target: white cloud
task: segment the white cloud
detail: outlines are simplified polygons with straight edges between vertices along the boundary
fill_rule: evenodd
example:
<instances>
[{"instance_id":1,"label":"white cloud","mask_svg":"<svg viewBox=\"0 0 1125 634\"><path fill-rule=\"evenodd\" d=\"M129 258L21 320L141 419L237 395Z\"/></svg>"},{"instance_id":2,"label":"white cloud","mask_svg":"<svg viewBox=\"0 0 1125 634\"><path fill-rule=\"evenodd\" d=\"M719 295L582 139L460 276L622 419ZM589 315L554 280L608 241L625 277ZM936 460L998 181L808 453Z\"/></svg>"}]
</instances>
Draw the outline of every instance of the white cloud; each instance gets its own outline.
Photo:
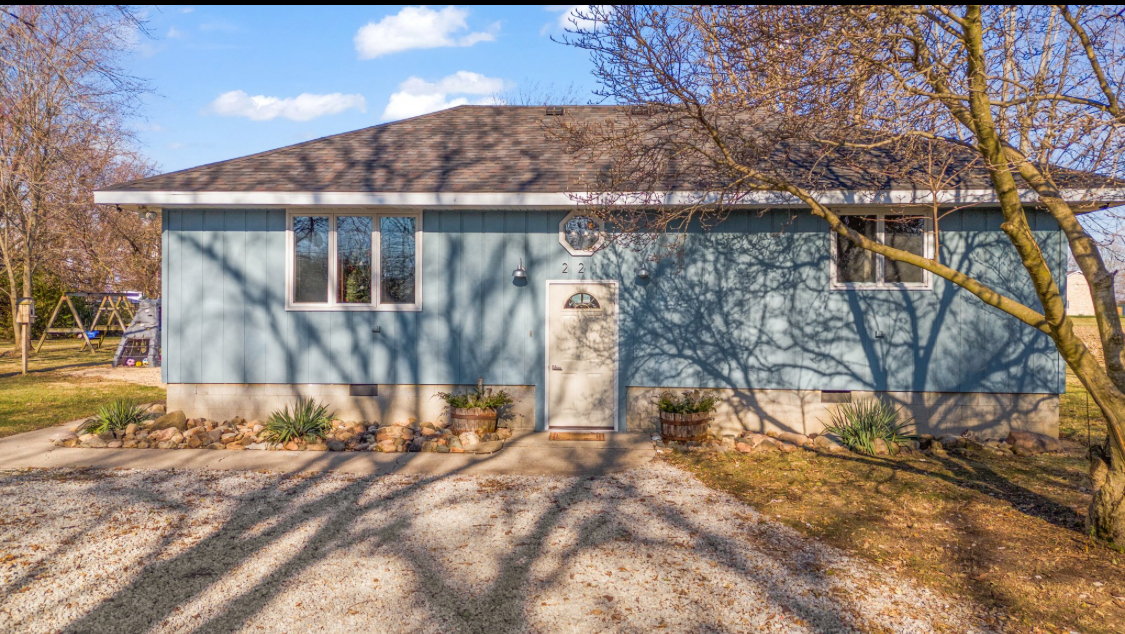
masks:
<instances>
[{"instance_id":1,"label":"white cloud","mask_svg":"<svg viewBox=\"0 0 1125 634\"><path fill-rule=\"evenodd\" d=\"M506 84L504 80L466 71L460 71L434 82L428 82L413 75L400 84L398 91L392 94L382 115L382 120L393 120L416 116L466 104L489 104L496 103L494 96L505 89Z\"/></svg>"},{"instance_id":2,"label":"white cloud","mask_svg":"<svg viewBox=\"0 0 1125 634\"><path fill-rule=\"evenodd\" d=\"M558 32L575 28L588 31L594 30L600 27L598 22L580 17L579 13L589 14L591 5L548 5L545 10L551 12L555 12L560 14L555 22L546 24L541 31L541 35L553 32Z\"/></svg>"},{"instance_id":3,"label":"white cloud","mask_svg":"<svg viewBox=\"0 0 1125 634\"><path fill-rule=\"evenodd\" d=\"M185 14L189 14L193 12L194 11L194 7L185 7L181 8L181 13Z\"/></svg>"},{"instance_id":4,"label":"white cloud","mask_svg":"<svg viewBox=\"0 0 1125 634\"><path fill-rule=\"evenodd\" d=\"M447 47L466 47L482 42L493 41L500 24L495 22L487 31L471 32L460 36L456 34L469 29L467 22L469 11L450 6L437 11L424 7L405 7L398 14L387 16L377 22L370 22L359 29L354 38L356 50L360 59L370 59L383 55L408 50Z\"/></svg>"},{"instance_id":5,"label":"white cloud","mask_svg":"<svg viewBox=\"0 0 1125 634\"><path fill-rule=\"evenodd\" d=\"M296 97L282 98L262 95L252 96L241 90L236 90L220 94L204 111L223 116L245 117L257 121L269 120L279 117L297 121L306 121L322 116L336 114L353 108L366 113L366 101L362 95L336 93L321 95L304 93Z\"/></svg>"},{"instance_id":6,"label":"white cloud","mask_svg":"<svg viewBox=\"0 0 1125 634\"><path fill-rule=\"evenodd\" d=\"M171 26L165 37L172 39L176 39L184 37L184 33L176 28L177 27Z\"/></svg>"}]
</instances>

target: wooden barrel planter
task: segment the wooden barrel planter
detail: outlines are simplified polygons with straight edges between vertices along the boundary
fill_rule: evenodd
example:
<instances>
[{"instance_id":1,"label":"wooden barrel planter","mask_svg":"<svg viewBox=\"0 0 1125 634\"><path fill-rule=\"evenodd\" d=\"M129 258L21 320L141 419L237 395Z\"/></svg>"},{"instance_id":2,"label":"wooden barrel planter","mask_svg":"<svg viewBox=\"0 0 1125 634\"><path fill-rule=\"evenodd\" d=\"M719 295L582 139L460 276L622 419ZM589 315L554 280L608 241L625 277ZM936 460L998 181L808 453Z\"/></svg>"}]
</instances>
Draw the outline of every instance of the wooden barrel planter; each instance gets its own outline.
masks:
<instances>
[{"instance_id":1,"label":"wooden barrel planter","mask_svg":"<svg viewBox=\"0 0 1125 634\"><path fill-rule=\"evenodd\" d=\"M496 409L476 408L451 408L450 421L450 427L455 435L473 431L478 434L495 433L497 429L497 423L498 413Z\"/></svg>"},{"instance_id":2,"label":"wooden barrel planter","mask_svg":"<svg viewBox=\"0 0 1125 634\"><path fill-rule=\"evenodd\" d=\"M701 442L707 439L709 430L709 424L712 419L712 413L708 412L701 413L683 414L668 413L661 411L659 415L662 439L667 442L673 441L684 442Z\"/></svg>"}]
</instances>

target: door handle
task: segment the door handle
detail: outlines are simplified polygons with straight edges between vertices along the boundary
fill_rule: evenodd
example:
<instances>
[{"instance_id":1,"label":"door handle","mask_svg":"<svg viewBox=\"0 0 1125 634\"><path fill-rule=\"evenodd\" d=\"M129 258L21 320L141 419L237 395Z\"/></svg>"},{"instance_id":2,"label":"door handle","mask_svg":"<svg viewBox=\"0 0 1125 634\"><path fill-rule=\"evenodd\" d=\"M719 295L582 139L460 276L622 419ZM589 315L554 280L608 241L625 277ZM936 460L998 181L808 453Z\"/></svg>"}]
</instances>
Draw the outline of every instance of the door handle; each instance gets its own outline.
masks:
<instances>
[{"instance_id":1,"label":"door handle","mask_svg":"<svg viewBox=\"0 0 1125 634\"><path fill-rule=\"evenodd\" d=\"M561 366L556 365L552 365L551 368L552 371L560 371L562 370Z\"/></svg>"}]
</instances>

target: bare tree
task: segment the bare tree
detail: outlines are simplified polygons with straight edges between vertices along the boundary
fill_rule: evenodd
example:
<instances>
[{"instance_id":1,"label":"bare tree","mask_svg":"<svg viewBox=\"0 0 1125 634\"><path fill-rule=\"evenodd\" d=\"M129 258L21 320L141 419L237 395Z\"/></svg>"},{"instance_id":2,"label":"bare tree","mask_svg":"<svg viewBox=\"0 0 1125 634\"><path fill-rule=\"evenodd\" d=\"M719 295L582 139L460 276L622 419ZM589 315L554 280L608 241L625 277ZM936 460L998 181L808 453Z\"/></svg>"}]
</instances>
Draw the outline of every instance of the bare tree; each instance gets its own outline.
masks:
<instances>
[{"instance_id":1,"label":"bare tree","mask_svg":"<svg viewBox=\"0 0 1125 634\"><path fill-rule=\"evenodd\" d=\"M145 86L123 70L120 59L138 33L143 33L143 24L132 10L123 6L74 6L0 5L0 265L4 270L4 289L14 314L18 295L31 296L33 275L52 257L62 257L65 238L64 219L78 207L89 209L90 185L96 177L119 162L118 156L129 152L129 134L122 124L134 110Z\"/></svg>"},{"instance_id":2,"label":"bare tree","mask_svg":"<svg viewBox=\"0 0 1125 634\"><path fill-rule=\"evenodd\" d=\"M1125 339L1115 307L1113 280L1091 235L1077 219L1083 207L1063 189L1102 173L1106 186L1121 187L1125 113L1120 100L1125 67L1125 23L1119 10L1105 7L920 6L892 7L714 6L618 6L592 6L582 18L599 27L570 30L563 41L590 51L602 98L630 106L607 122L585 124L567 120L556 130L581 156L613 165L587 186L587 198L631 240L721 219L730 205L775 195L804 205L842 239L889 259L919 267L972 293L983 302L1048 335L1103 412L1109 428L1106 444L1090 451L1094 493L1087 521L1096 536L1125 545ZM942 187L974 165L988 175L973 185L991 189L1004 215L1003 231L1013 245L1034 288L1038 305L1027 305L944 261L893 247L852 230L823 197L827 164L848 169L878 190L892 181L922 190ZM1105 361L1102 365L1076 335L1055 279L1029 225L1025 203L1047 211L1056 220L1092 290ZM665 192L683 193L672 206ZM934 204L936 216L951 206Z\"/></svg>"}]
</instances>

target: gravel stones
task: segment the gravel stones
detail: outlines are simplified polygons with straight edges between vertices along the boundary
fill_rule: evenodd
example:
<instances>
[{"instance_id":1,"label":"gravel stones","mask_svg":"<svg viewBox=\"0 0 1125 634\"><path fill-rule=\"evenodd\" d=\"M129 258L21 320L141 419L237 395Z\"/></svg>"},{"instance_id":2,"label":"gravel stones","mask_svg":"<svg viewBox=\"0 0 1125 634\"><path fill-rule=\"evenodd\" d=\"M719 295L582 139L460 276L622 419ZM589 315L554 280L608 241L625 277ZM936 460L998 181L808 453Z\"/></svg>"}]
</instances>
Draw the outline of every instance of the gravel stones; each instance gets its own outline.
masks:
<instances>
[{"instance_id":1,"label":"gravel stones","mask_svg":"<svg viewBox=\"0 0 1125 634\"><path fill-rule=\"evenodd\" d=\"M8 528L0 583L15 590L0 595L0 631L173 632L204 630L251 632L319 631L500 632L690 631L835 632L983 632L971 605L940 595L893 572L808 539L669 465L657 462L639 469L593 478L497 476L373 477L217 471L41 470L0 473L0 501Z\"/></svg>"}]
</instances>

